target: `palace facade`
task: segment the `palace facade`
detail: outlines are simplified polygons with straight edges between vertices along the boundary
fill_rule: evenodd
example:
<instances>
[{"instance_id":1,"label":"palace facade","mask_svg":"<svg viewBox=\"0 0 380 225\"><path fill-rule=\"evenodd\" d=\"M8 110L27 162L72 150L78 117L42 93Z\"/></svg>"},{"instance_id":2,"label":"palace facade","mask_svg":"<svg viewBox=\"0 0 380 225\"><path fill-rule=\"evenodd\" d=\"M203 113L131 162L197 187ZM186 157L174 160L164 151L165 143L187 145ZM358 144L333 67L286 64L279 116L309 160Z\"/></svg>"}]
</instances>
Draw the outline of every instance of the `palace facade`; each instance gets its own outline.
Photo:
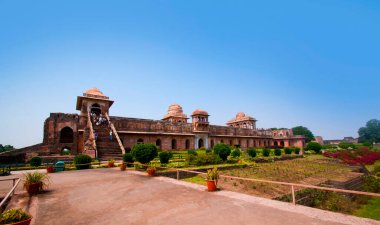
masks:
<instances>
[{"instance_id":1,"label":"palace facade","mask_svg":"<svg viewBox=\"0 0 380 225\"><path fill-rule=\"evenodd\" d=\"M199 109L194 110L189 117L183 111L182 107L177 104L170 105L167 114L160 120L156 120L109 116L109 108L115 103L96 88L91 88L81 96L77 96L76 109L81 113L77 114L51 113L44 123L44 130L43 143L22 149L27 152L36 152L40 155L49 155L60 154L63 149L69 149L73 155L81 153L104 159L111 158L120 158L123 153L134 145L140 143L153 143L163 150L180 150L206 148L211 148L218 143L223 143L239 147L243 149L252 148L277 146L288 147L298 147L303 148L305 144L305 137L293 134L291 129L275 130L256 128L256 119L241 112L237 113L235 117L228 121L225 126L213 125L209 122L210 116L207 111ZM104 126L97 125L93 119L94 115L106 118L108 125ZM112 141L110 137L110 131L112 131Z\"/></svg>"}]
</instances>

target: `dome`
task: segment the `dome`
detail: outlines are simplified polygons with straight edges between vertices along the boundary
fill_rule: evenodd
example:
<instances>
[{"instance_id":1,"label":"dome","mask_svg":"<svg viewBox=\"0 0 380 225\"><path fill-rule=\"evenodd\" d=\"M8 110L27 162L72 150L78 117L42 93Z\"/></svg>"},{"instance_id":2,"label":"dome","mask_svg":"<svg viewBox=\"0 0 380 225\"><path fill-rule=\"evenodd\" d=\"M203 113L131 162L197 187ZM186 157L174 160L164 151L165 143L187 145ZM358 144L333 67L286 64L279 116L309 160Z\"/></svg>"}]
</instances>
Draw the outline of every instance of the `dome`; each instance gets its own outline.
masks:
<instances>
[{"instance_id":1,"label":"dome","mask_svg":"<svg viewBox=\"0 0 380 225\"><path fill-rule=\"evenodd\" d=\"M85 92L85 94L100 96L105 96L98 88L94 87L90 89Z\"/></svg>"},{"instance_id":2,"label":"dome","mask_svg":"<svg viewBox=\"0 0 380 225\"><path fill-rule=\"evenodd\" d=\"M182 107L178 104L173 104L169 106L168 111L169 115L171 113L183 113L183 111Z\"/></svg>"},{"instance_id":3,"label":"dome","mask_svg":"<svg viewBox=\"0 0 380 225\"><path fill-rule=\"evenodd\" d=\"M168 113L164 116L164 119L167 119L172 117L183 118L187 118L187 115L183 113L183 111L182 107L178 104L171 104L168 109Z\"/></svg>"},{"instance_id":4,"label":"dome","mask_svg":"<svg viewBox=\"0 0 380 225\"><path fill-rule=\"evenodd\" d=\"M208 116L209 114L205 111L200 109L196 109L192 114L193 115L203 115Z\"/></svg>"},{"instance_id":5,"label":"dome","mask_svg":"<svg viewBox=\"0 0 380 225\"><path fill-rule=\"evenodd\" d=\"M241 112L240 112L236 114L236 118L242 118L246 116L245 113Z\"/></svg>"}]
</instances>

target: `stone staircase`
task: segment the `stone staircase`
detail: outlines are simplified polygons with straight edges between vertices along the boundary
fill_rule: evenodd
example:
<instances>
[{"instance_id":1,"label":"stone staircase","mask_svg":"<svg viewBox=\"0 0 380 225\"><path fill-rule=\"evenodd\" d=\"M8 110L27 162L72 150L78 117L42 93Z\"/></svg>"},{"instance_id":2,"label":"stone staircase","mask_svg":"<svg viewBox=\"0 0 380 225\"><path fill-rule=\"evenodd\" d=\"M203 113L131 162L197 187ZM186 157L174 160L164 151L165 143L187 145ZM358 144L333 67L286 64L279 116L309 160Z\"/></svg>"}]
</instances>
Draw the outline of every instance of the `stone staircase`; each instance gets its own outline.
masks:
<instances>
[{"instance_id":1,"label":"stone staircase","mask_svg":"<svg viewBox=\"0 0 380 225\"><path fill-rule=\"evenodd\" d=\"M121 160L122 158L122 153L115 136L113 133L113 137L112 141L110 140L109 133L111 128L107 126L98 126L93 124L94 130L98 132L98 137L96 141L96 143L98 155L99 160L110 160L108 159Z\"/></svg>"}]
</instances>

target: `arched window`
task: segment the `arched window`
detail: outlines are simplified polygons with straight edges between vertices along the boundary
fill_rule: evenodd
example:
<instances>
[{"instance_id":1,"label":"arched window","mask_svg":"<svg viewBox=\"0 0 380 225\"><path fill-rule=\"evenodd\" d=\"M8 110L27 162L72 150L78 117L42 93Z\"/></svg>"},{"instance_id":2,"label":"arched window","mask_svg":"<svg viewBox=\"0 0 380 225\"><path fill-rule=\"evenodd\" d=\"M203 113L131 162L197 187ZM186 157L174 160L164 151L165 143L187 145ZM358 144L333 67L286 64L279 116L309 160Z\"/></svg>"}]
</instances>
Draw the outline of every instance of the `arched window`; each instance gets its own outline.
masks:
<instances>
[{"instance_id":1,"label":"arched window","mask_svg":"<svg viewBox=\"0 0 380 225\"><path fill-rule=\"evenodd\" d=\"M190 141L187 139L185 142L185 147L187 150L190 149Z\"/></svg>"},{"instance_id":2,"label":"arched window","mask_svg":"<svg viewBox=\"0 0 380 225\"><path fill-rule=\"evenodd\" d=\"M94 114L100 115L101 113L101 108L99 104L96 103L92 105L91 108L91 113L96 113Z\"/></svg>"},{"instance_id":3,"label":"arched window","mask_svg":"<svg viewBox=\"0 0 380 225\"><path fill-rule=\"evenodd\" d=\"M140 138L137 140L137 144L143 144L144 142L144 140Z\"/></svg>"},{"instance_id":4,"label":"arched window","mask_svg":"<svg viewBox=\"0 0 380 225\"><path fill-rule=\"evenodd\" d=\"M274 143L274 146L278 146L278 142L276 140Z\"/></svg>"},{"instance_id":5,"label":"arched window","mask_svg":"<svg viewBox=\"0 0 380 225\"><path fill-rule=\"evenodd\" d=\"M161 149L161 141L162 140L158 139L156 141L156 146L160 148L158 149Z\"/></svg>"},{"instance_id":6,"label":"arched window","mask_svg":"<svg viewBox=\"0 0 380 225\"><path fill-rule=\"evenodd\" d=\"M249 147L249 140L246 140L246 147Z\"/></svg>"},{"instance_id":7,"label":"arched window","mask_svg":"<svg viewBox=\"0 0 380 225\"><path fill-rule=\"evenodd\" d=\"M73 130L69 127L64 127L60 132L60 143L73 143Z\"/></svg>"},{"instance_id":8,"label":"arched window","mask_svg":"<svg viewBox=\"0 0 380 225\"><path fill-rule=\"evenodd\" d=\"M233 146L233 142L234 141L230 140L230 146Z\"/></svg>"},{"instance_id":9,"label":"arched window","mask_svg":"<svg viewBox=\"0 0 380 225\"><path fill-rule=\"evenodd\" d=\"M252 122L250 125L250 129L254 129L254 126Z\"/></svg>"},{"instance_id":10,"label":"arched window","mask_svg":"<svg viewBox=\"0 0 380 225\"><path fill-rule=\"evenodd\" d=\"M280 144L282 146L284 146L284 141L281 141Z\"/></svg>"},{"instance_id":11,"label":"arched window","mask_svg":"<svg viewBox=\"0 0 380 225\"><path fill-rule=\"evenodd\" d=\"M202 148L204 146L204 142L202 138L198 140L198 148Z\"/></svg>"},{"instance_id":12,"label":"arched window","mask_svg":"<svg viewBox=\"0 0 380 225\"><path fill-rule=\"evenodd\" d=\"M243 123L243 128L247 128L247 124L245 123Z\"/></svg>"},{"instance_id":13,"label":"arched window","mask_svg":"<svg viewBox=\"0 0 380 225\"><path fill-rule=\"evenodd\" d=\"M172 139L171 145L172 149L172 150L176 150L177 148L177 143L175 139Z\"/></svg>"}]
</instances>

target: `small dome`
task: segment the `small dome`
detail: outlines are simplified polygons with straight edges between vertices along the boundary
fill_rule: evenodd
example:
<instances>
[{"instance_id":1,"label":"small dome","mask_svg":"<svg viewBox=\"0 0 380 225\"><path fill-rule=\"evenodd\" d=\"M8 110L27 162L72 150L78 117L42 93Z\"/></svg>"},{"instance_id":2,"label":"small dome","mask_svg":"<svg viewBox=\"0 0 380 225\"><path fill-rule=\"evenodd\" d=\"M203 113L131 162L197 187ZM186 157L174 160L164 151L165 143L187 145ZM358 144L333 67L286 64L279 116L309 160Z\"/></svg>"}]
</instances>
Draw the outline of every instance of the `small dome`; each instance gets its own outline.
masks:
<instances>
[{"instance_id":1,"label":"small dome","mask_svg":"<svg viewBox=\"0 0 380 225\"><path fill-rule=\"evenodd\" d=\"M193 115L203 115L208 116L209 114L205 111L200 109L196 109L192 114Z\"/></svg>"},{"instance_id":2,"label":"small dome","mask_svg":"<svg viewBox=\"0 0 380 225\"><path fill-rule=\"evenodd\" d=\"M182 107L178 104L171 104L168 109L168 113L170 114L171 113L183 113L183 111Z\"/></svg>"},{"instance_id":3,"label":"small dome","mask_svg":"<svg viewBox=\"0 0 380 225\"><path fill-rule=\"evenodd\" d=\"M236 118L242 118L246 116L245 113L241 112L240 112L236 114Z\"/></svg>"},{"instance_id":4,"label":"small dome","mask_svg":"<svg viewBox=\"0 0 380 225\"><path fill-rule=\"evenodd\" d=\"M85 94L100 96L105 96L98 88L94 87L90 89L85 92Z\"/></svg>"},{"instance_id":5,"label":"small dome","mask_svg":"<svg viewBox=\"0 0 380 225\"><path fill-rule=\"evenodd\" d=\"M183 113L183 111L182 107L178 104L171 104L168 109L168 113L164 116L164 119L167 119L171 117L183 118L187 118L187 115Z\"/></svg>"}]
</instances>

